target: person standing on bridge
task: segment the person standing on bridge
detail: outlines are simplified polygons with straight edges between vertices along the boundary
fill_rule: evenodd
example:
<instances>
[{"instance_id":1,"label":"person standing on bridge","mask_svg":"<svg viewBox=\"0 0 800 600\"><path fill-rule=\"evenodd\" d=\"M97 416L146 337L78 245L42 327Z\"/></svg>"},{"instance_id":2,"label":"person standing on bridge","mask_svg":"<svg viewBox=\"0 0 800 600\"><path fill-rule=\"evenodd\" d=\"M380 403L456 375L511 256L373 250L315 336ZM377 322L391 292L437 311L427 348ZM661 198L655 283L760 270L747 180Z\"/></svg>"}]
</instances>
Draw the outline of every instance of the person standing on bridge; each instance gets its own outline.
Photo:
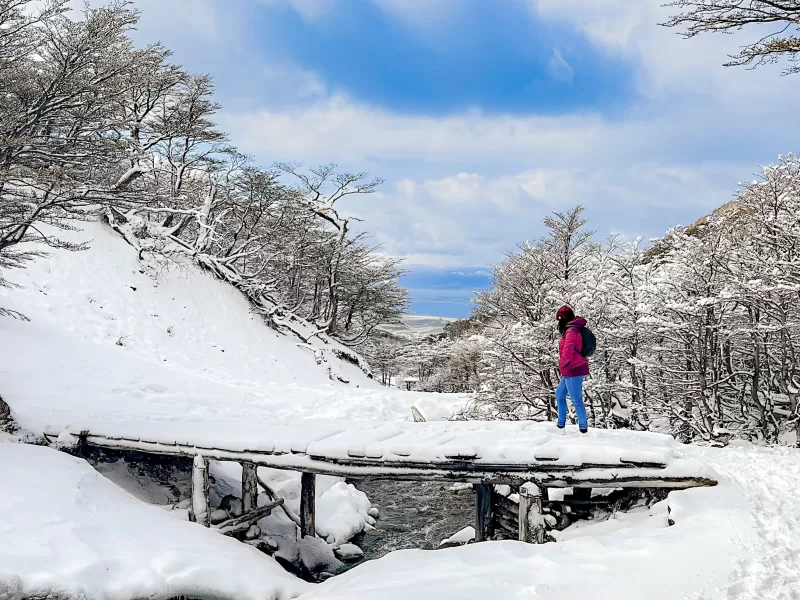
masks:
<instances>
[{"instance_id":1,"label":"person standing on bridge","mask_svg":"<svg viewBox=\"0 0 800 600\"><path fill-rule=\"evenodd\" d=\"M562 306L557 312L558 329L561 336L559 343L559 368L561 379L555 393L557 402L558 414L557 426L561 431L565 428L567 413L566 399L568 394L575 409L579 427L581 433L586 433L588 429L587 417L582 397L582 385L585 377L589 375L589 363L583 352L583 336L581 330L585 328L587 323L584 318L576 317L572 309L567 306Z\"/></svg>"}]
</instances>

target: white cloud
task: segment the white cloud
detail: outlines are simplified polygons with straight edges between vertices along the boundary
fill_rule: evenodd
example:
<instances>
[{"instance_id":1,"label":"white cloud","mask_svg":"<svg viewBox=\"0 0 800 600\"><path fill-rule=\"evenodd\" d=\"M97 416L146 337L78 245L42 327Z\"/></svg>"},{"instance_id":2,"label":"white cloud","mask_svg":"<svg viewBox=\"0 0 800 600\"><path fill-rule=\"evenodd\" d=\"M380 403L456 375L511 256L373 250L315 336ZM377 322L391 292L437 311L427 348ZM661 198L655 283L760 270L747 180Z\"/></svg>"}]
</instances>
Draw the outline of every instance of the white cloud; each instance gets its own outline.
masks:
<instances>
[{"instance_id":1,"label":"white cloud","mask_svg":"<svg viewBox=\"0 0 800 600\"><path fill-rule=\"evenodd\" d=\"M457 10L463 6L458 1L448 0L371 0L375 5L388 14L417 27L425 27L437 24L449 17Z\"/></svg>"},{"instance_id":2,"label":"white cloud","mask_svg":"<svg viewBox=\"0 0 800 600\"><path fill-rule=\"evenodd\" d=\"M186 36L198 36L204 40L218 44L225 40L221 34L222 29L226 19L221 16L213 0L171 0L167 2L160 0L135 0L134 6L142 11L140 29L146 29L148 33L148 42L153 42L153 34L169 46L176 40ZM96 4L103 4L98 0Z\"/></svg>"},{"instance_id":3,"label":"white cloud","mask_svg":"<svg viewBox=\"0 0 800 600\"><path fill-rule=\"evenodd\" d=\"M641 125L651 130L660 126L656 123L625 123L610 125L597 115L581 115L558 117L487 115L474 111L446 116L434 116L395 113L381 108L353 102L344 96L335 96L311 104L282 109L265 109L257 112L224 115L224 125L248 152L267 156L279 153L291 158L316 161L335 156L341 161L430 161L447 164L466 162L490 165L548 160L557 155L561 159L576 158L609 139L609 129L614 129L614 141L636 146Z\"/></svg>"},{"instance_id":4,"label":"white cloud","mask_svg":"<svg viewBox=\"0 0 800 600\"><path fill-rule=\"evenodd\" d=\"M796 94L796 83L779 76L779 69L773 68L754 70L721 67L729 55L737 52L744 40L751 40L759 34L757 30L749 29L729 35L705 35L689 40L681 39L678 30L659 26L678 8L662 6L665 2L658 0L526 0L535 15L545 21L569 24L602 52L628 60L637 73L637 91L649 98L659 98L671 95L701 95L713 99L742 102L748 99L756 101L764 95L763 86L767 86L773 95Z\"/></svg>"},{"instance_id":5,"label":"white cloud","mask_svg":"<svg viewBox=\"0 0 800 600\"><path fill-rule=\"evenodd\" d=\"M757 99L757 106L747 98L733 97L722 105L710 101L694 103L695 97L679 102L636 107L624 116L605 117L595 114L540 116L483 113L476 111L440 116L399 113L356 102L338 95L284 108L272 108L248 113L224 114L223 125L246 151L268 159L281 158L311 162L335 161L372 168L383 164L420 163L426 165L450 165L450 173L468 170L479 173L528 168L532 166L581 167L594 163L619 164L635 160L679 161L691 153L708 152L743 153L754 147L770 149L757 160L765 160L791 149L800 132L800 123L789 120L757 118L753 115L781 114L792 96L774 95L766 85ZM795 94L800 90L798 78L793 83Z\"/></svg>"},{"instance_id":6,"label":"white cloud","mask_svg":"<svg viewBox=\"0 0 800 600\"><path fill-rule=\"evenodd\" d=\"M222 125L242 149L268 163L277 160L298 160L307 164L335 161L354 171L369 170L390 180L379 194L346 202L346 207L366 220L364 225L389 254L406 257L409 263L442 266L487 265L499 259L519 241L541 235L541 218L548 212L583 202L594 227L604 234L614 231L653 236L680 222L688 222L729 199L737 180L750 178L758 164L794 148L800 132L797 120L773 117L787 113L800 91L800 76L780 78L777 69L725 69L720 64L740 46L741 35L704 37L687 41L657 25L669 12L659 7L661 0L518 0L528 3L537 20L571 26L598 51L634 71L637 98L608 115L589 112L561 115L492 114L476 110L441 115L407 114L345 96L313 72L280 63L254 69L231 60L232 68L246 69L267 98L256 110L223 113ZM157 0L137 0L147 6L146 13L167 11L156 32L173 28L176 36L197 36L206 28L227 44L235 44L236 36L226 35L240 17L207 0L199 3L175 0L166 8L151 8ZM423 36L434 35L462 5L449 1L374 0L385 12L421 29ZM327 18L338 0L259 0L291 7L312 22ZM551 75L569 78L574 72L557 48L550 60ZM187 27L180 13L192 13ZM238 7L254 0L231 0Z\"/></svg>"},{"instance_id":7,"label":"white cloud","mask_svg":"<svg viewBox=\"0 0 800 600\"><path fill-rule=\"evenodd\" d=\"M574 75L574 71L570 64L564 59L561 53L557 48L553 48L553 52L548 64L548 71L552 77L558 80L572 82Z\"/></svg>"},{"instance_id":8,"label":"white cloud","mask_svg":"<svg viewBox=\"0 0 800 600\"><path fill-rule=\"evenodd\" d=\"M265 98L271 103L279 104L289 101L306 100L323 97L327 94L327 88L325 84L316 73L289 65L269 65L263 69L262 73Z\"/></svg>"},{"instance_id":9,"label":"white cloud","mask_svg":"<svg viewBox=\"0 0 800 600\"><path fill-rule=\"evenodd\" d=\"M518 242L536 239L543 234L542 218L551 212L583 203L591 223L601 239L622 231L653 238L665 231L664 220L671 225L679 224L688 204L694 213L686 223L729 200L734 189L729 185L747 166L736 163L710 163L666 167L658 164L637 163L626 168L601 167L580 169L531 169L514 174L489 177L466 173L418 182L403 180L370 197L350 199L343 209L349 209L366 218L365 227L388 254L405 258L408 263L443 268L495 263Z\"/></svg>"},{"instance_id":10,"label":"white cloud","mask_svg":"<svg viewBox=\"0 0 800 600\"><path fill-rule=\"evenodd\" d=\"M257 0L261 3L268 6L287 6L299 14L302 18L308 22L318 22L328 16L335 10L336 0Z\"/></svg>"}]
</instances>

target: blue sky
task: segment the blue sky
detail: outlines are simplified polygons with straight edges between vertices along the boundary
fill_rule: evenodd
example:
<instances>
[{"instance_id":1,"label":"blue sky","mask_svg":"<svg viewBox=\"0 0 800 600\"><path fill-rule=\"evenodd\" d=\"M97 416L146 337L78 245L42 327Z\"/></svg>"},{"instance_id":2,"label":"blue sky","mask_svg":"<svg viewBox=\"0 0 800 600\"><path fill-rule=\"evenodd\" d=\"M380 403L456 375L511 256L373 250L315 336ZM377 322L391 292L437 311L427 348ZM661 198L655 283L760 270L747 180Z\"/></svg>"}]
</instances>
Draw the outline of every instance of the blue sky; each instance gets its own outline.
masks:
<instances>
[{"instance_id":1,"label":"blue sky","mask_svg":"<svg viewBox=\"0 0 800 600\"><path fill-rule=\"evenodd\" d=\"M175 60L192 70L212 73L224 108L219 120L238 146L267 165L277 160L317 164L335 162L347 170L366 171L387 179L379 194L350 200L344 209L359 217L385 253L404 258L410 273L403 281L412 291L413 310L419 314L466 316L472 291L487 286L486 272L519 242L542 235L542 217L582 202L597 236L657 237L671 226L689 222L730 199L739 181L748 179L780 153L792 151L800 133L799 120L778 118L800 93L800 77L779 77L779 67L753 71L722 68L721 63L740 46L741 34L685 40L656 24L668 16L657 0L221 0L136 0L144 15L136 36L142 42L161 41L175 51Z\"/></svg>"}]
</instances>

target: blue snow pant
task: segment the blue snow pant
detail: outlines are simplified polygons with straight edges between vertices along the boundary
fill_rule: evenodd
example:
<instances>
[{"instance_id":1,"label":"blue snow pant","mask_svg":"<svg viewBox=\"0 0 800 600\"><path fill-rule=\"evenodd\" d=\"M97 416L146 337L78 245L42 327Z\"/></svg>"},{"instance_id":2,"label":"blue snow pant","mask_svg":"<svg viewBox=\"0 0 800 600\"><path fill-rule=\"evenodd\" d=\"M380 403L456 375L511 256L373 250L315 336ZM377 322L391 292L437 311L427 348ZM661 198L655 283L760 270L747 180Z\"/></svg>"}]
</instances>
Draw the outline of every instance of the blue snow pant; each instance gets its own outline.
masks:
<instances>
[{"instance_id":1,"label":"blue snow pant","mask_svg":"<svg viewBox=\"0 0 800 600\"><path fill-rule=\"evenodd\" d=\"M562 428L566 425L567 409L566 398L568 394L575 409L579 427L582 431L588 429L588 425L586 413L582 397L582 383L586 376L576 376L572 377L562 377L555 393L557 402L558 414L558 427Z\"/></svg>"}]
</instances>

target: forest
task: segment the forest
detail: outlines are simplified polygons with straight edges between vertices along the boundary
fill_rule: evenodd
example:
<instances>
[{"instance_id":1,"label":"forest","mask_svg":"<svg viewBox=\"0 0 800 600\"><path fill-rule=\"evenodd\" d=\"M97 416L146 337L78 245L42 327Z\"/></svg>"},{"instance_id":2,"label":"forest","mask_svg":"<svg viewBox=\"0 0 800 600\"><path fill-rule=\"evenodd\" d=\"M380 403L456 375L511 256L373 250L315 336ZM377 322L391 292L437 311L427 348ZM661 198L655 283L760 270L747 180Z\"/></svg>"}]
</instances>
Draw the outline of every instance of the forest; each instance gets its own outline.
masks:
<instances>
[{"instance_id":1,"label":"forest","mask_svg":"<svg viewBox=\"0 0 800 600\"><path fill-rule=\"evenodd\" d=\"M732 436L773 441L798 431L797 403L800 384L798 369L800 266L800 158L790 154L764 170L760 179L742 186L733 201L687 227L677 227L651 243L614 237L598 242L580 206L545 218L546 236L521 244L493 269L491 289L477 293L472 317L452 324L440 339L414 340L395 355L400 369L420 375L423 390L475 392L470 417L517 419L554 419L554 390L558 383L556 309L567 303L588 320L599 341L585 395L591 426L672 432L683 440L728 441Z\"/></svg>"}]
</instances>

